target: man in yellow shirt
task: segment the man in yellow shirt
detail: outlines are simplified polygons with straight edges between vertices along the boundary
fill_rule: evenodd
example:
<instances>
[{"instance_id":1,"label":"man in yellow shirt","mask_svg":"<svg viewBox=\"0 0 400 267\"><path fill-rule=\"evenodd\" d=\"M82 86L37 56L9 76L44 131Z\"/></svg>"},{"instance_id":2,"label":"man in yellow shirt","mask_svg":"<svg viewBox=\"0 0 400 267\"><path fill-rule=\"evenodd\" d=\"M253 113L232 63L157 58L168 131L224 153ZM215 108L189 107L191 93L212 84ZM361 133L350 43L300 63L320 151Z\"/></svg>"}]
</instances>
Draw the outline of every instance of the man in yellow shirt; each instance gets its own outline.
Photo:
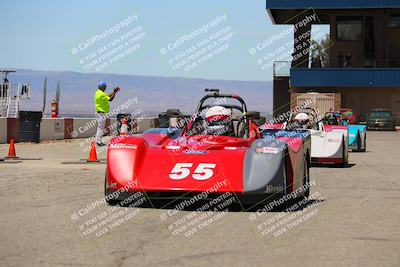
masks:
<instances>
[{"instance_id":1,"label":"man in yellow shirt","mask_svg":"<svg viewBox=\"0 0 400 267\"><path fill-rule=\"evenodd\" d=\"M102 142L102 138L104 134L105 130L105 126L107 115L109 111L109 102L113 100L116 94L120 89L119 87L115 87L112 93L108 94L107 95L104 91L106 90L107 86L105 82L100 82L98 86L98 89L95 94L94 99L96 115L96 117L98 124L96 135L96 142L98 146L102 146L106 145Z\"/></svg>"}]
</instances>

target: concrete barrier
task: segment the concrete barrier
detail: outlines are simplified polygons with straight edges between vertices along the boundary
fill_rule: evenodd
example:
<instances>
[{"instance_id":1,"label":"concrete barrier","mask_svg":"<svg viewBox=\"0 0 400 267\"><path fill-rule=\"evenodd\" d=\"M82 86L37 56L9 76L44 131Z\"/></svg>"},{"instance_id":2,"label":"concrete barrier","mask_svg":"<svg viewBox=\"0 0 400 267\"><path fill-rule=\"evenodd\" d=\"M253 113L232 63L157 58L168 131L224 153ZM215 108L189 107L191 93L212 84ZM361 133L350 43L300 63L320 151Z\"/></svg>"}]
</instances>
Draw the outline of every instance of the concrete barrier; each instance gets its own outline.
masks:
<instances>
[{"instance_id":1,"label":"concrete barrier","mask_svg":"<svg viewBox=\"0 0 400 267\"><path fill-rule=\"evenodd\" d=\"M20 131L19 124L19 119L17 118L7 118L7 142L8 142L12 139L14 139L15 142L19 142Z\"/></svg>"},{"instance_id":2,"label":"concrete barrier","mask_svg":"<svg viewBox=\"0 0 400 267\"><path fill-rule=\"evenodd\" d=\"M40 141L53 140L88 138L96 135L97 123L95 118L61 118L55 119L47 118L43 118L40 127ZM18 118L0 118L0 143L7 143L10 138L14 138L16 142L18 142L19 130L19 122ZM157 127L157 118L144 118L146 119L134 120L132 127L137 125L137 133L141 133L147 129ZM107 119L106 126L108 129L106 135L110 134L114 135L117 129L117 122L116 118Z\"/></svg>"},{"instance_id":3,"label":"concrete barrier","mask_svg":"<svg viewBox=\"0 0 400 267\"><path fill-rule=\"evenodd\" d=\"M40 141L54 140L71 139L86 138L94 136L96 134L97 126L96 118L61 118L55 119L47 118L43 118L40 124ZM18 118L0 118L0 145L8 142L10 138L14 138L15 141L18 142L19 130L19 122ZM132 121L132 128L136 129L135 133L141 133L147 129L157 127L157 118L147 118L143 119L136 119ZM112 119L107 119L106 126L108 130L106 134L114 135L117 129L117 119L111 118Z\"/></svg>"},{"instance_id":4,"label":"concrete barrier","mask_svg":"<svg viewBox=\"0 0 400 267\"><path fill-rule=\"evenodd\" d=\"M44 118L41 122L40 131L40 139L41 141L48 140L58 140L65 139L65 121L63 118L55 119Z\"/></svg>"},{"instance_id":5,"label":"concrete barrier","mask_svg":"<svg viewBox=\"0 0 400 267\"><path fill-rule=\"evenodd\" d=\"M0 143L6 143L7 141L7 118L0 118Z\"/></svg>"},{"instance_id":6,"label":"concrete barrier","mask_svg":"<svg viewBox=\"0 0 400 267\"><path fill-rule=\"evenodd\" d=\"M87 138L95 135L96 133L97 127L97 123L95 118L74 118L73 121L73 125L72 138Z\"/></svg>"}]
</instances>

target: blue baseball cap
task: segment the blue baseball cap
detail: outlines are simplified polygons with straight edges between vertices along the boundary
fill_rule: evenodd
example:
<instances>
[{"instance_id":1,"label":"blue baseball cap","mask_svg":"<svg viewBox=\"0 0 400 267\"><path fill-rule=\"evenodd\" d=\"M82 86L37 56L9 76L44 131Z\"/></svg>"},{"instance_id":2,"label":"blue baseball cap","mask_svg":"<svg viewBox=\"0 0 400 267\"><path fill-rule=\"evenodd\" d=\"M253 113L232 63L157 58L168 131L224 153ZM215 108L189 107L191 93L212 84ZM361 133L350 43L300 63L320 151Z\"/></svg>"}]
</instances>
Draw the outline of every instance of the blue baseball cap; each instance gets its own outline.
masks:
<instances>
[{"instance_id":1,"label":"blue baseball cap","mask_svg":"<svg viewBox=\"0 0 400 267\"><path fill-rule=\"evenodd\" d=\"M105 82L101 82L98 84L98 88L101 89L105 89L107 86Z\"/></svg>"}]
</instances>

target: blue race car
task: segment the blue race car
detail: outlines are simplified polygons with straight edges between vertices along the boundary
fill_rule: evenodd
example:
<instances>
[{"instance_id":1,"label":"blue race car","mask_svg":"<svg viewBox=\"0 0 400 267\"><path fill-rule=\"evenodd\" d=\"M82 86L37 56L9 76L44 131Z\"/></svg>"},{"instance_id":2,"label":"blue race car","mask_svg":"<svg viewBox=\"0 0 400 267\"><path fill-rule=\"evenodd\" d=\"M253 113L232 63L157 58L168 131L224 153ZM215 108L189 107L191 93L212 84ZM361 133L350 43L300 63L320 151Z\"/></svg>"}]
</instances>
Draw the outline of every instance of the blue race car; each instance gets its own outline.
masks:
<instances>
[{"instance_id":1,"label":"blue race car","mask_svg":"<svg viewBox=\"0 0 400 267\"><path fill-rule=\"evenodd\" d=\"M366 152L366 136L367 126L361 125L349 124L349 115L347 111L345 114L339 111L332 111L326 113L323 121L325 125L330 125L333 127L336 125L347 126L349 134L348 142L348 149L354 152Z\"/></svg>"}]
</instances>

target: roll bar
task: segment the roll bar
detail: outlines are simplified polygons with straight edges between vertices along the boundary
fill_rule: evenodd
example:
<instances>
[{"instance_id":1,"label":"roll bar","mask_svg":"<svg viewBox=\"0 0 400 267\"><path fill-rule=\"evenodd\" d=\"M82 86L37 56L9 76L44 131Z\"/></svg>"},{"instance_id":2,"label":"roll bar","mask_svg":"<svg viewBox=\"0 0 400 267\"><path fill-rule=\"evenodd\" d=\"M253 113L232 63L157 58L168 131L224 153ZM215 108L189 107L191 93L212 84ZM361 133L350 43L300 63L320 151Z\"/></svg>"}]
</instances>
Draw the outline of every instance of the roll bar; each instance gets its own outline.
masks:
<instances>
[{"instance_id":1,"label":"roll bar","mask_svg":"<svg viewBox=\"0 0 400 267\"><path fill-rule=\"evenodd\" d=\"M206 100L212 98L230 98L238 100L241 103L242 107L243 113L247 113L247 107L245 102L240 96L233 94L221 94L219 93L220 89L210 89L206 88L205 91L208 92L213 92L213 93L205 95L200 101L196 109L196 111L193 118L196 119L199 113L202 109L204 109L203 105Z\"/></svg>"},{"instance_id":2,"label":"roll bar","mask_svg":"<svg viewBox=\"0 0 400 267\"><path fill-rule=\"evenodd\" d=\"M247 112L247 107L245 102L240 96L233 94L222 94L220 93L220 89L213 89L207 88L206 87L205 92L211 92L210 94L206 94L206 95L202 97L191 120L193 123L197 119L201 111L205 108L211 106L209 105L202 106L207 99L214 98L228 98L235 99L239 101L242 107L242 111L244 115L244 120L247 126L248 120L246 116ZM192 130L194 124L192 123L189 130ZM185 130L181 133L184 134ZM234 106L233 104L232 107Z\"/></svg>"}]
</instances>

